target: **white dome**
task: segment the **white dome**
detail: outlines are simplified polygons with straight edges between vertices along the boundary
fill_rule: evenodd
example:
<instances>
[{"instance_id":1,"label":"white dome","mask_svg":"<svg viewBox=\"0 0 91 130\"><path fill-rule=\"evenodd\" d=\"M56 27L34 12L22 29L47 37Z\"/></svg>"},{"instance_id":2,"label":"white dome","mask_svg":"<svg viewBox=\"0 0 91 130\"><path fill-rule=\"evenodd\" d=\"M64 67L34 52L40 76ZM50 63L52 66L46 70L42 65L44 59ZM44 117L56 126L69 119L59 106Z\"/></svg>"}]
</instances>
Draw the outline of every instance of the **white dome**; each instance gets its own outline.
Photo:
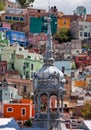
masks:
<instances>
[{"instance_id":1,"label":"white dome","mask_svg":"<svg viewBox=\"0 0 91 130\"><path fill-rule=\"evenodd\" d=\"M56 74L59 78L61 81L63 79L64 75L56 66L52 65L46 65L48 66L44 65L37 73L37 77L41 79L50 79L48 78L52 75L55 75Z\"/></svg>"}]
</instances>

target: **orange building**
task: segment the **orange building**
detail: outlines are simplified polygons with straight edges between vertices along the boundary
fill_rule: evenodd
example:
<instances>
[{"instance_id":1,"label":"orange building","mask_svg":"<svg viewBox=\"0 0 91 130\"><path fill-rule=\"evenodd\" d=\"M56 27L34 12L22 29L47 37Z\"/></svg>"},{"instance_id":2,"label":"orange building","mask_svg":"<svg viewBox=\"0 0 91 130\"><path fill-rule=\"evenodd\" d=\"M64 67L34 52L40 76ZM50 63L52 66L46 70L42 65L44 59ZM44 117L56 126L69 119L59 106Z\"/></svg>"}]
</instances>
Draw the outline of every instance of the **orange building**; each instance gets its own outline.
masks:
<instances>
[{"instance_id":1,"label":"orange building","mask_svg":"<svg viewBox=\"0 0 91 130\"><path fill-rule=\"evenodd\" d=\"M91 22L91 14L87 14L86 16L86 20L87 22Z\"/></svg>"},{"instance_id":2,"label":"orange building","mask_svg":"<svg viewBox=\"0 0 91 130\"><path fill-rule=\"evenodd\" d=\"M63 28L70 29L71 25L72 20L73 21L82 20L82 17L78 16L74 14L75 15L68 15L58 16L57 26L57 30L59 30Z\"/></svg>"},{"instance_id":3,"label":"orange building","mask_svg":"<svg viewBox=\"0 0 91 130\"><path fill-rule=\"evenodd\" d=\"M67 15L63 15L62 17L58 17L57 26L57 30L62 30L60 29L64 28L70 29L70 26L71 16Z\"/></svg>"},{"instance_id":4,"label":"orange building","mask_svg":"<svg viewBox=\"0 0 91 130\"><path fill-rule=\"evenodd\" d=\"M23 122L34 117L34 108L31 100L25 100L27 99L23 100L22 100L18 103L4 104L4 117L6 118L10 118L11 117L16 118L14 119L18 122L24 123Z\"/></svg>"},{"instance_id":5,"label":"orange building","mask_svg":"<svg viewBox=\"0 0 91 130\"><path fill-rule=\"evenodd\" d=\"M75 86L80 87L81 87L85 88L87 84L86 85L86 81L82 80L83 81L78 80L80 81L75 81Z\"/></svg>"}]
</instances>

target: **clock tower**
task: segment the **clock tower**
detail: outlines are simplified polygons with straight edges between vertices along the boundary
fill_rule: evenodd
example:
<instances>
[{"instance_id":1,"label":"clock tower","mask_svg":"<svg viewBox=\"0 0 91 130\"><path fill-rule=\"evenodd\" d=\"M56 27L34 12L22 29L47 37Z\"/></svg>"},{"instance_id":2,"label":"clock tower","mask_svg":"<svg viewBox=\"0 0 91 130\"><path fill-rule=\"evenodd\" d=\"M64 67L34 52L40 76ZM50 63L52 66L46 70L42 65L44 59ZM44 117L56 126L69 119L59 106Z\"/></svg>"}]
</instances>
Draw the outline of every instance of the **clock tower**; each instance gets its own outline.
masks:
<instances>
[{"instance_id":1,"label":"clock tower","mask_svg":"<svg viewBox=\"0 0 91 130\"><path fill-rule=\"evenodd\" d=\"M53 129L55 126L56 124L57 128L60 124L58 121L62 118L63 106L63 98L65 94L66 90L65 92L64 85L65 81L63 73L54 65L53 50L52 43L51 26L51 20L49 16L47 20L48 22L48 28L47 37L46 48L46 52L44 61L44 65L42 67L34 76L33 83L34 93L34 97L35 111L34 124L33 126L44 128L47 130Z\"/></svg>"}]
</instances>

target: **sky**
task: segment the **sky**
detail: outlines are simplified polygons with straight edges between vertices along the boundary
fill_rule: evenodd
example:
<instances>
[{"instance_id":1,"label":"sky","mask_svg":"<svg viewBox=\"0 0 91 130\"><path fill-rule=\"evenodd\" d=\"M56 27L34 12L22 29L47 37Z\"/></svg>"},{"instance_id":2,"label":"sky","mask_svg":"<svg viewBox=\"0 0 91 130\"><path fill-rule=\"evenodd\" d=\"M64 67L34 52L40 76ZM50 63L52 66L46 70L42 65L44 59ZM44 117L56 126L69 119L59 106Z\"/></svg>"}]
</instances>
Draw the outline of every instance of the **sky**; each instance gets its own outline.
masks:
<instances>
[{"instance_id":1,"label":"sky","mask_svg":"<svg viewBox=\"0 0 91 130\"><path fill-rule=\"evenodd\" d=\"M59 12L60 11L61 11L65 13L66 14L73 14L73 11L79 6L84 6L86 9L87 14L90 14L91 12L91 0L35 0L33 6L36 8L40 8L48 10L48 5L50 2L50 8L52 6L56 6Z\"/></svg>"},{"instance_id":2,"label":"sky","mask_svg":"<svg viewBox=\"0 0 91 130\"><path fill-rule=\"evenodd\" d=\"M86 9L87 14L91 14L91 0L34 0L34 2L33 7L36 8L44 9L48 10L48 6L50 3L50 8L52 6L56 6L59 12L60 11L64 12L64 14L73 14L73 11L79 6L84 6ZM16 0L12 0L10 1L14 1Z\"/></svg>"}]
</instances>

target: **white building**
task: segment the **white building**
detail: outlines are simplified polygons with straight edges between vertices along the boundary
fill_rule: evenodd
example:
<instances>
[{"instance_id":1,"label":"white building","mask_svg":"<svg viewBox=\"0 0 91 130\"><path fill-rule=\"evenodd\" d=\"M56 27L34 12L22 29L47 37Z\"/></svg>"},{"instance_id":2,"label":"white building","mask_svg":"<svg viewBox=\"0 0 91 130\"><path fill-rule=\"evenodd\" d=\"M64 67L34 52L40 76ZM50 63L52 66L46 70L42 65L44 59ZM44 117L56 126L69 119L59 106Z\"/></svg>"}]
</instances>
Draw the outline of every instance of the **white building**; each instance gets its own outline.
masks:
<instances>
[{"instance_id":1,"label":"white building","mask_svg":"<svg viewBox=\"0 0 91 130\"><path fill-rule=\"evenodd\" d=\"M74 38L82 40L87 39L91 37L91 22L81 21L72 21L71 24L71 31L74 37Z\"/></svg>"}]
</instances>

